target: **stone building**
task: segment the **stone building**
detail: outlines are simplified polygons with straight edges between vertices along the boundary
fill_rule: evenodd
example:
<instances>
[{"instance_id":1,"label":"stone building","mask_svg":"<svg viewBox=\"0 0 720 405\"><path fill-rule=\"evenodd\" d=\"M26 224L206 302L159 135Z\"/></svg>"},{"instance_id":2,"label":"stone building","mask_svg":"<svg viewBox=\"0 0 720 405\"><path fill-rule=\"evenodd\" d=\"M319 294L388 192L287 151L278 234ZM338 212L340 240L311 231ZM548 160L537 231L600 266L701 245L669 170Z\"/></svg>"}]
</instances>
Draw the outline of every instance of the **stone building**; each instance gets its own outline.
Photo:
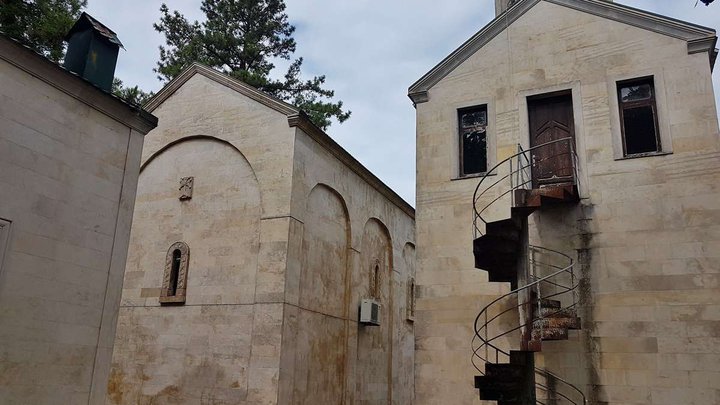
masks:
<instances>
[{"instance_id":1,"label":"stone building","mask_svg":"<svg viewBox=\"0 0 720 405\"><path fill-rule=\"evenodd\" d=\"M715 30L602 0L516 0L497 0L497 17L409 88L409 95L417 108L417 301L415 404L542 403L582 403L583 395L592 404L720 404L720 142L711 73L717 54Z\"/></svg>"},{"instance_id":2,"label":"stone building","mask_svg":"<svg viewBox=\"0 0 720 405\"><path fill-rule=\"evenodd\" d=\"M67 70L0 33L0 223L0 404L41 405L102 403L105 396L127 250L144 134L156 126L157 119L136 106L128 105L97 86L97 79L112 79L118 48L90 26L89 15L77 30L108 51L92 60L103 64L98 70L89 61L83 70ZM80 59L88 57L87 48L81 49L71 43L69 49ZM104 35L115 35L104 27Z\"/></svg>"},{"instance_id":3,"label":"stone building","mask_svg":"<svg viewBox=\"0 0 720 405\"><path fill-rule=\"evenodd\" d=\"M216 404L412 404L414 355L413 284L415 258L413 209L295 108L209 68L196 64L187 69L154 97L146 107L160 118L160 124L145 140L107 402L113 404L211 403ZM360 301L371 297L380 303L379 327L358 323Z\"/></svg>"}]
</instances>

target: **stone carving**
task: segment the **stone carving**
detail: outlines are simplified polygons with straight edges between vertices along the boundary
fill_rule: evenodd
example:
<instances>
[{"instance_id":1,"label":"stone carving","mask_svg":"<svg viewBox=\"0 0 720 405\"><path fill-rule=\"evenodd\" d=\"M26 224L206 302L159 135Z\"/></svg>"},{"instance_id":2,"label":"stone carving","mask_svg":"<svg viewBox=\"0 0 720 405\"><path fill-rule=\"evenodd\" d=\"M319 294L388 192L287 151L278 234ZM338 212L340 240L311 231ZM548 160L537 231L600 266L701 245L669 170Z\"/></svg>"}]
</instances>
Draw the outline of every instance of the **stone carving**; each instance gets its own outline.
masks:
<instances>
[{"instance_id":1,"label":"stone carving","mask_svg":"<svg viewBox=\"0 0 720 405\"><path fill-rule=\"evenodd\" d=\"M160 304L177 303L185 303L187 287L186 288L189 257L189 248L187 244L183 242L177 242L171 245L166 255L166 260L163 279L163 283L159 300ZM176 250L179 254L179 265L176 269L177 272L175 278L173 275L173 266L177 256Z\"/></svg>"},{"instance_id":2,"label":"stone carving","mask_svg":"<svg viewBox=\"0 0 720 405\"><path fill-rule=\"evenodd\" d=\"M193 189L194 181L194 177L182 177L180 180L180 185L179 189L180 193L179 200L187 200L192 198Z\"/></svg>"}]
</instances>

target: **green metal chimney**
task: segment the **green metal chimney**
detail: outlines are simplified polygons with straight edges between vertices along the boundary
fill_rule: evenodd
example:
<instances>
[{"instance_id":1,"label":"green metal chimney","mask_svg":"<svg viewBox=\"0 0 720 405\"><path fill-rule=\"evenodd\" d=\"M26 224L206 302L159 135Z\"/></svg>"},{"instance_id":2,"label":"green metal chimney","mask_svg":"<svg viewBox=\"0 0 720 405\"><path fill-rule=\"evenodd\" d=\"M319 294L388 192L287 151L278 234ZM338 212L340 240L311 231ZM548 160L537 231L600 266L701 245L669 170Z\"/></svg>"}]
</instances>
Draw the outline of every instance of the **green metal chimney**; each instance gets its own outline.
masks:
<instances>
[{"instance_id":1,"label":"green metal chimney","mask_svg":"<svg viewBox=\"0 0 720 405\"><path fill-rule=\"evenodd\" d=\"M89 15L84 12L65 37L68 45L64 63L64 67L68 70L79 75L107 92L111 91L119 49L122 44L115 33Z\"/></svg>"}]
</instances>

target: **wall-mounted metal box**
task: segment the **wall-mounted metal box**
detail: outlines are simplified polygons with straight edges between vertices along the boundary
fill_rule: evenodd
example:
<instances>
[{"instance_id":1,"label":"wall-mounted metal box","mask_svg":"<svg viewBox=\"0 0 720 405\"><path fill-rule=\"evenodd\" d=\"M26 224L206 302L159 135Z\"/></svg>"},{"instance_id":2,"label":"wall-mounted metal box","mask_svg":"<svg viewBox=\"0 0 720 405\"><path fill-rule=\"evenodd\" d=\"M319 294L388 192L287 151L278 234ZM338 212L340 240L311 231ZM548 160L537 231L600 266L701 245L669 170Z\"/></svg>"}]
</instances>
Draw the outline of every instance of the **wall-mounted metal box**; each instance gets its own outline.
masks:
<instances>
[{"instance_id":1,"label":"wall-mounted metal box","mask_svg":"<svg viewBox=\"0 0 720 405\"><path fill-rule=\"evenodd\" d=\"M373 299L362 299L361 302L359 312L359 322L364 325L376 326L380 325L380 304Z\"/></svg>"}]
</instances>

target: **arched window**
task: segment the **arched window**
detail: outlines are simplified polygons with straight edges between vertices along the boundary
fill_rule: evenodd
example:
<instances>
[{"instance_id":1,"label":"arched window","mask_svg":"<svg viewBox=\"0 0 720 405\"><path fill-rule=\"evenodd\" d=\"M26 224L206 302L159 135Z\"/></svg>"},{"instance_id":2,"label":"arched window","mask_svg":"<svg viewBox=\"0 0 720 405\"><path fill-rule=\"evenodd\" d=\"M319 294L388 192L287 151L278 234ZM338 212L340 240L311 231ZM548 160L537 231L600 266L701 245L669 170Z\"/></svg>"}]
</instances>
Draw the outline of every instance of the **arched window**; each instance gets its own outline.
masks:
<instances>
[{"instance_id":1,"label":"arched window","mask_svg":"<svg viewBox=\"0 0 720 405\"><path fill-rule=\"evenodd\" d=\"M410 321L414 321L415 315L415 290L416 290L414 278L409 278L407 286L407 294L406 299L407 297L406 308L406 318Z\"/></svg>"},{"instance_id":2,"label":"arched window","mask_svg":"<svg viewBox=\"0 0 720 405\"><path fill-rule=\"evenodd\" d=\"M376 260L373 264L371 269L370 280L370 287L369 285L370 292L370 296L378 301L380 299L381 291L381 269L380 262Z\"/></svg>"},{"instance_id":3,"label":"arched window","mask_svg":"<svg viewBox=\"0 0 720 405\"><path fill-rule=\"evenodd\" d=\"M185 303L186 294L186 286L189 257L189 246L183 242L175 242L169 249L166 256L166 260L161 294L159 300L161 304Z\"/></svg>"}]
</instances>

